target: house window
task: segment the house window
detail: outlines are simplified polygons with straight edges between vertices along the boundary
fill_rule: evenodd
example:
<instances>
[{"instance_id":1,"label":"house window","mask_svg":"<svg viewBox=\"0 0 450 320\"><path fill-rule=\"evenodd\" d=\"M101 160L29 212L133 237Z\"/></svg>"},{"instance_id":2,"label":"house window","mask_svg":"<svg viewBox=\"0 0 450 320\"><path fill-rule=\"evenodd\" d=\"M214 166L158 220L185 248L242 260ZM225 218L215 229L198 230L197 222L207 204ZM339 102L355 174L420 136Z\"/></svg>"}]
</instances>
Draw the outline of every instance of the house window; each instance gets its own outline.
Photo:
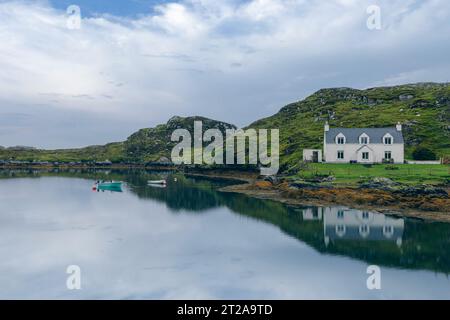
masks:
<instances>
[{"instance_id":1,"label":"house window","mask_svg":"<svg viewBox=\"0 0 450 320\"><path fill-rule=\"evenodd\" d=\"M384 144L388 145L392 145L392 138L390 137L385 137L384 140Z\"/></svg>"},{"instance_id":2,"label":"house window","mask_svg":"<svg viewBox=\"0 0 450 320\"><path fill-rule=\"evenodd\" d=\"M383 157L387 160L391 160L392 159L392 155L391 151L385 151L385 157Z\"/></svg>"},{"instance_id":3,"label":"house window","mask_svg":"<svg viewBox=\"0 0 450 320\"><path fill-rule=\"evenodd\" d=\"M363 212L362 215L363 219L367 219L365 220L369 219L369 213L367 212Z\"/></svg>"},{"instance_id":4,"label":"house window","mask_svg":"<svg viewBox=\"0 0 450 320\"><path fill-rule=\"evenodd\" d=\"M346 231L346 229L345 225L338 225L334 228L336 228L336 233L339 237L343 237L345 235Z\"/></svg>"},{"instance_id":5,"label":"house window","mask_svg":"<svg viewBox=\"0 0 450 320\"><path fill-rule=\"evenodd\" d=\"M368 144L368 137L361 137L360 140L360 144Z\"/></svg>"},{"instance_id":6,"label":"house window","mask_svg":"<svg viewBox=\"0 0 450 320\"><path fill-rule=\"evenodd\" d=\"M368 225L362 225L361 227L360 225L359 231L361 236L363 237L367 237L369 235L370 231L370 229Z\"/></svg>"},{"instance_id":7,"label":"house window","mask_svg":"<svg viewBox=\"0 0 450 320\"><path fill-rule=\"evenodd\" d=\"M341 159L340 160L344 159L344 151L338 151L337 154L337 159Z\"/></svg>"},{"instance_id":8,"label":"house window","mask_svg":"<svg viewBox=\"0 0 450 320\"><path fill-rule=\"evenodd\" d=\"M345 138L343 137L338 137L337 140L337 144L342 144L340 145L345 144Z\"/></svg>"},{"instance_id":9,"label":"house window","mask_svg":"<svg viewBox=\"0 0 450 320\"><path fill-rule=\"evenodd\" d=\"M337 216L339 219L343 219L344 217L344 211L340 210L339 210L337 214Z\"/></svg>"},{"instance_id":10,"label":"house window","mask_svg":"<svg viewBox=\"0 0 450 320\"><path fill-rule=\"evenodd\" d=\"M365 160L369 160L369 152L363 152L362 155L362 159Z\"/></svg>"},{"instance_id":11,"label":"house window","mask_svg":"<svg viewBox=\"0 0 450 320\"><path fill-rule=\"evenodd\" d=\"M388 238L392 237L392 236L394 233L394 227L389 225L388 226L384 226L383 228L383 232L384 236Z\"/></svg>"}]
</instances>

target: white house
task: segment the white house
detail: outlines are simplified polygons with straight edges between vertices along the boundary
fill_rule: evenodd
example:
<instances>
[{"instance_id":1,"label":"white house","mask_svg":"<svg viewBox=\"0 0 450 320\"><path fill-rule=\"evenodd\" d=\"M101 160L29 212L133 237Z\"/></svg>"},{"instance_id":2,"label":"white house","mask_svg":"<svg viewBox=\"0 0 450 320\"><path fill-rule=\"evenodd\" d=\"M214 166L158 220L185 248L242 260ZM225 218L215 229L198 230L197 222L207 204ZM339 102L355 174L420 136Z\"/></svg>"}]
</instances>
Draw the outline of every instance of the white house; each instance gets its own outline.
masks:
<instances>
[{"instance_id":1,"label":"white house","mask_svg":"<svg viewBox=\"0 0 450 320\"><path fill-rule=\"evenodd\" d=\"M379 128L331 128L327 122L324 128L324 161L328 163L381 163L385 162L398 163L404 163L404 141L402 131L402 126L399 122L395 127Z\"/></svg>"}]
</instances>

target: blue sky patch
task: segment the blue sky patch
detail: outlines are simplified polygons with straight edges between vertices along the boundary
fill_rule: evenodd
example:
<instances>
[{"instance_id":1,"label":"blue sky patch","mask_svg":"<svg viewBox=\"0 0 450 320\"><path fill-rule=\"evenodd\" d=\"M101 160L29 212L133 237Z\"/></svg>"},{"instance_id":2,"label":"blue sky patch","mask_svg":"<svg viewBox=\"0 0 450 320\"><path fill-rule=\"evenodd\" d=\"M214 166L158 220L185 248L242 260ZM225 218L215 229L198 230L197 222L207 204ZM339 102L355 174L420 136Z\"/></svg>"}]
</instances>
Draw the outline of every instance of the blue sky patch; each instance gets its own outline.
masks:
<instances>
[{"instance_id":1,"label":"blue sky patch","mask_svg":"<svg viewBox=\"0 0 450 320\"><path fill-rule=\"evenodd\" d=\"M64 10L70 5L77 5L81 8L83 16L94 16L98 14L109 14L117 16L123 16L132 17L134 16L152 13L155 5L162 4L168 2L164 0L122 0L118 1L114 0L50 0L51 5L57 9ZM170 2L176 2L175 0Z\"/></svg>"}]
</instances>

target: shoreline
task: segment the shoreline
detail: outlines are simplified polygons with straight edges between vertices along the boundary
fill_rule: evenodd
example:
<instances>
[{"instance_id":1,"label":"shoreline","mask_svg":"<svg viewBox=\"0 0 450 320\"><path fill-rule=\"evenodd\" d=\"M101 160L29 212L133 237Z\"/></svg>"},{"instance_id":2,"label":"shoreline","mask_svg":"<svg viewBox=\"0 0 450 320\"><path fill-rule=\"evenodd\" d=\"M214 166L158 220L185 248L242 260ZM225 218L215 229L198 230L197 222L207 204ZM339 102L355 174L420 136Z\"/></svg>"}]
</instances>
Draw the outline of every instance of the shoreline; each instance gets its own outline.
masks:
<instances>
[{"instance_id":1,"label":"shoreline","mask_svg":"<svg viewBox=\"0 0 450 320\"><path fill-rule=\"evenodd\" d=\"M189 170L175 166L146 166L142 164L115 164L106 166L90 165L37 165L33 166L13 165L6 165L0 166L0 170L22 169L27 170L53 170L57 169L66 170L127 170L172 171L181 173L188 177L234 181L234 184L218 189L219 192L243 194L258 199L275 201L294 206L310 205L319 206L334 206L339 205L364 210L369 210L393 216L400 217L414 218L424 220L450 223L450 198L439 198L421 195L414 197L406 197L397 195L389 191L378 189L368 189L344 186L318 186L299 188L294 188L286 182L274 183L258 180L258 174L250 171L230 171L201 169ZM447 187L447 195L450 189Z\"/></svg>"},{"instance_id":2,"label":"shoreline","mask_svg":"<svg viewBox=\"0 0 450 320\"><path fill-rule=\"evenodd\" d=\"M344 206L362 210L369 210L388 215L397 217L414 218L429 221L450 223L450 215L449 211L423 210L411 207L409 203L407 203L413 199L405 198L394 199L395 202L388 205L378 204L373 204L370 202L354 202L355 195L361 199L368 195L375 198L380 195L392 198L392 193L380 190L371 190L344 188L325 188L300 190L292 190L285 184L281 184L277 186L265 184L258 186L256 180L252 183L248 183L223 187L218 191L229 193L237 193L264 200L271 200L294 206L310 205L319 206ZM450 207L450 199L438 199L444 203L444 208ZM414 200L422 202L432 200L425 197L421 197ZM342 197L335 197L338 193L342 193Z\"/></svg>"},{"instance_id":3,"label":"shoreline","mask_svg":"<svg viewBox=\"0 0 450 320\"><path fill-rule=\"evenodd\" d=\"M150 166L143 164L123 164L101 165L71 165L67 164L51 165L13 165L7 164L9 165L0 165L0 169L7 170L14 170L21 169L25 170L27 169L42 170L46 170L59 169L66 170L70 169L81 170L85 169L86 170L120 170L131 169L144 170L167 171L174 171L179 170L179 167L173 166Z\"/></svg>"}]
</instances>

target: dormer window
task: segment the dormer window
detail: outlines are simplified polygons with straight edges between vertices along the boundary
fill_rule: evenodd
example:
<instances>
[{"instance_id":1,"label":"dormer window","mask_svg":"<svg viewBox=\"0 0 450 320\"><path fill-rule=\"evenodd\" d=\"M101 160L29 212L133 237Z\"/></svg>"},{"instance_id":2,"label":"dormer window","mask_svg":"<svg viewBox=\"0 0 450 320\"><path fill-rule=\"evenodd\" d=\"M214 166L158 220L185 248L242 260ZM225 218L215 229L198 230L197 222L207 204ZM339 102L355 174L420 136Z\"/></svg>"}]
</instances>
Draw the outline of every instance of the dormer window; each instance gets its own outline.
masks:
<instances>
[{"instance_id":1,"label":"dormer window","mask_svg":"<svg viewBox=\"0 0 450 320\"><path fill-rule=\"evenodd\" d=\"M346 143L346 139L344 135L341 133L337 135L336 139L336 143L340 145L342 145Z\"/></svg>"},{"instance_id":2,"label":"dormer window","mask_svg":"<svg viewBox=\"0 0 450 320\"><path fill-rule=\"evenodd\" d=\"M360 135L359 139L359 143L363 145L365 145L369 144L369 136L367 134L363 133L364 134Z\"/></svg>"},{"instance_id":3,"label":"dormer window","mask_svg":"<svg viewBox=\"0 0 450 320\"><path fill-rule=\"evenodd\" d=\"M383 143L386 145L392 145L393 143L393 138L390 134L386 134L383 138Z\"/></svg>"}]
</instances>

